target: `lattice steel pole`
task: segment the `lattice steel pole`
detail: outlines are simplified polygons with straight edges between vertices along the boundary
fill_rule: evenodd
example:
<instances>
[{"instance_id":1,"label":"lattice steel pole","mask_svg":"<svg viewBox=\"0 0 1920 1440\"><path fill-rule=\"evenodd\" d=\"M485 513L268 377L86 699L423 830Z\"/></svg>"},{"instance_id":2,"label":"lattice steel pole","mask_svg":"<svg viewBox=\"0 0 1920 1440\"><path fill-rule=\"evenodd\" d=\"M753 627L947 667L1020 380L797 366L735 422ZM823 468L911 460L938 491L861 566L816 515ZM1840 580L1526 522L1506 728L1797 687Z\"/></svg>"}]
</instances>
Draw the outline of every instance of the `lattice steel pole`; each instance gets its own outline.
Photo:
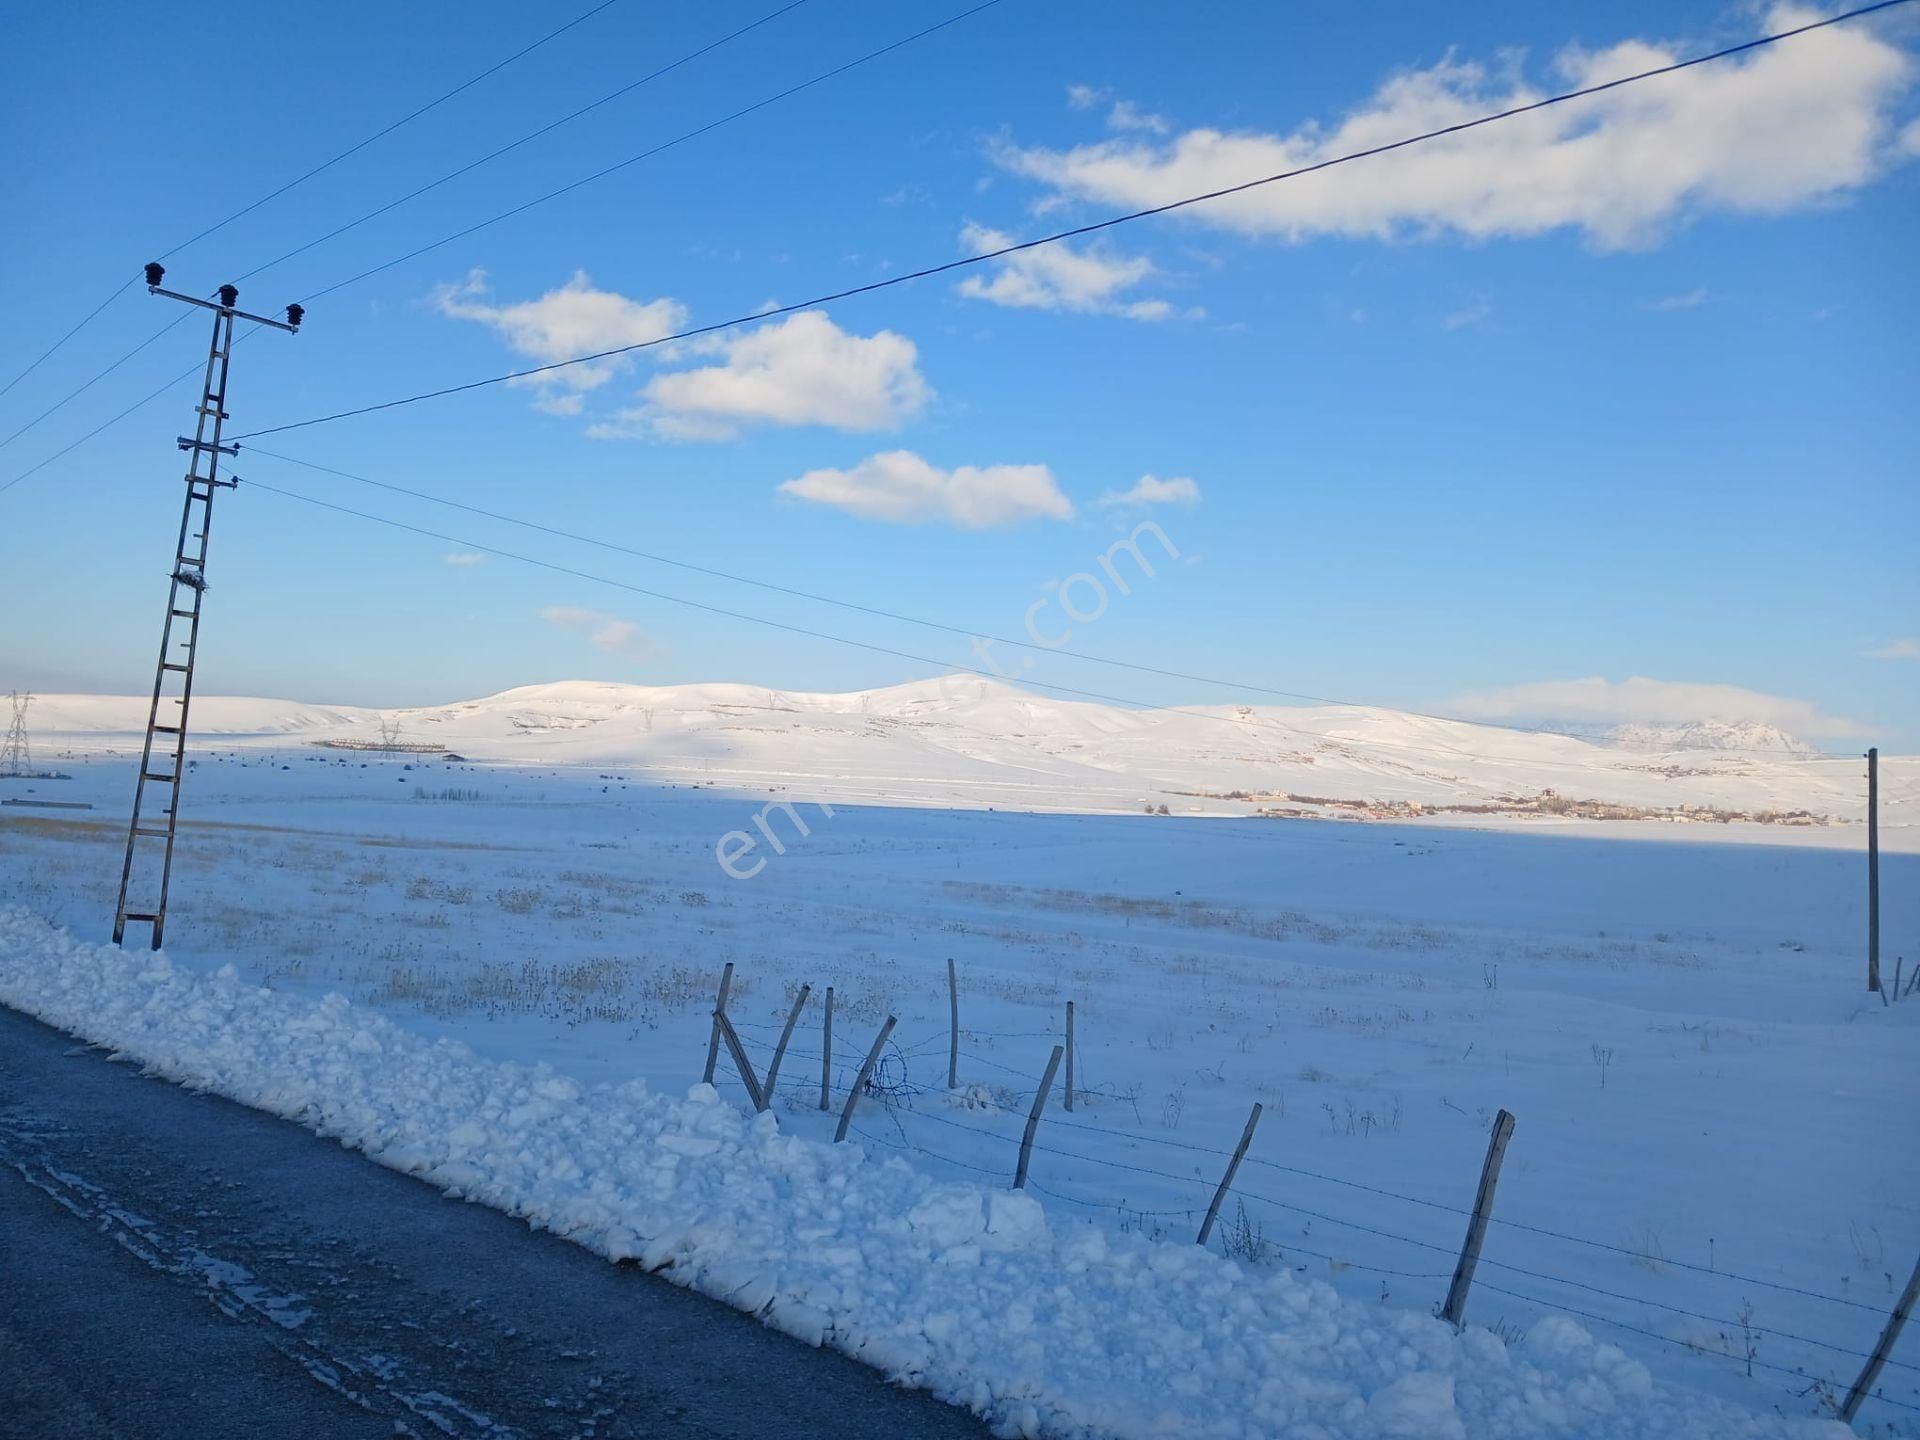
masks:
<instances>
[{"instance_id":1,"label":"lattice steel pole","mask_svg":"<svg viewBox=\"0 0 1920 1440\"><path fill-rule=\"evenodd\" d=\"M26 718L27 711L34 698L32 694L15 691L10 694L12 717L9 731L3 748L0 748L0 774L12 778L27 777L31 771L31 761Z\"/></svg>"},{"instance_id":2,"label":"lattice steel pole","mask_svg":"<svg viewBox=\"0 0 1920 1440\"><path fill-rule=\"evenodd\" d=\"M218 488L235 486L237 478L219 476L219 457L237 453L238 447L221 441L235 320L240 319L293 333L303 320L302 306L288 305L284 322L236 310L237 287L222 285L216 301L162 289L163 269L158 263L146 266L148 292L213 311L213 327L194 436L177 439L190 461L152 698L132 808L113 931L114 944L122 944L128 921L149 923L153 950L162 946L202 608L207 585L205 572L213 495ZM145 908L129 909L129 895L152 896ZM149 787L155 787L160 805L157 820L149 807ZM185 639L175 639L175 621L185 622ZM156 759L156 739L167 738Z\"/></svg>"}]
</instances>

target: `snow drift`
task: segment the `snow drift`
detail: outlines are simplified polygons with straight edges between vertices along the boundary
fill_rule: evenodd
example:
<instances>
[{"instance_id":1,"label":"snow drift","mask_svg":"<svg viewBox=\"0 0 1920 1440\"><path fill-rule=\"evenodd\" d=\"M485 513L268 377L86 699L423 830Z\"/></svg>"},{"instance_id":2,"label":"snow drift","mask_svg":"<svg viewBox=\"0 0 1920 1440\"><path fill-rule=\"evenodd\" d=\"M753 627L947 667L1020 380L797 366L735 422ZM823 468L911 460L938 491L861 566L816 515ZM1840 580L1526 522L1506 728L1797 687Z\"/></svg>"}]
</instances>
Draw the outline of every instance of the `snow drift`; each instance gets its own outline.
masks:
<instances>
[{"instance_id":1,"label":"snow drift","mask_svg":"<svg viewBox=\"0 0 1920 1440\"><path fill-rule=\"evenodd\" d=\"M835 1347L982 1415L1003 1435L1465 1440L1469 1437L1788 1437L1835 1440L1850 1433L1836 1423L1766 1416L1653 1382L1643 1366L1563 1316L1541 1321L1516 1348L1483 1329L1458 1333L1427 1315L1356 1303L1285 1271L1252 1271L1201 1248L1053 1221L1031 1196L972 1184L936 1183L900 1160L782 1135L773 1114L744 1115L703 1084L676 1099L639 1083L586 1088L547 1069L485 1060L456 1042L426 1040L337 996L309 1002L242 982L230 968L202 976L150 955L80 942L19 908L0 909L0 1000L137 1061L155 1072L299 1121L378 1160L723 1300L808 1343Z\"/></svg>"}]
</instances>

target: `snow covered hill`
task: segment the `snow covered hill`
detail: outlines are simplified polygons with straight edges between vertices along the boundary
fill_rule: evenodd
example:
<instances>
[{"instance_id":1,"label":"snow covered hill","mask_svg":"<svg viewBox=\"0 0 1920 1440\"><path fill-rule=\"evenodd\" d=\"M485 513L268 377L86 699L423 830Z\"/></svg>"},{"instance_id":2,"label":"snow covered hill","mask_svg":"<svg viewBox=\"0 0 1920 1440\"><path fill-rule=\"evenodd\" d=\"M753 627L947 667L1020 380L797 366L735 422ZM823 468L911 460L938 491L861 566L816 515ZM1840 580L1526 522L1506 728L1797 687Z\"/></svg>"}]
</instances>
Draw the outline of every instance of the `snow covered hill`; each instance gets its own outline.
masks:
<instances>
[{"instance_id":1,"label":"snow covered hill","mask_svg":"<svg viewBox=\"0 0 1920 1440\"><path fill-rule=\"evenodd\" d=\"M521 687L472 701L393 711L250 698L198 697L192 715L197 744L228 747L381 740L383 724L397 724L403 742L436 743L482 764L598 766L668 783L700 783L843 802L1123 813L1167 806L1169 813L1384 818L1450 816L1478 823L1648 820L1814 827L1861 822L1865 791L1858 760L1816 757L1774 728L1706 722L1678 727L1640 727L1602 741L1512 730L1367 707L1196 707L1145 711L1045 696L976 676L956 675L851 694L804 693L721 683L658 687L579 681ZM41 754L136 743L148 702L141 697L41 695L33 712ZM1897 832L1920 800L1920 761L1882 760L1885 827Z\"/></svg>"},{"instance_id":2,"label":"snow covered hill","mask_svg":"<svg viewBox=\"0 0 1920 1440\"><path fill-rule=\"evenodd\" d=\"M1618 744L1647 749L1674 750L1732 750L1812 755L1814 749L1779 727L1755 721L1733 722L1717 720L1702 720L1671 724L1630 724L1614 727L1607 737Z\"/></svg>"}]
</instances>

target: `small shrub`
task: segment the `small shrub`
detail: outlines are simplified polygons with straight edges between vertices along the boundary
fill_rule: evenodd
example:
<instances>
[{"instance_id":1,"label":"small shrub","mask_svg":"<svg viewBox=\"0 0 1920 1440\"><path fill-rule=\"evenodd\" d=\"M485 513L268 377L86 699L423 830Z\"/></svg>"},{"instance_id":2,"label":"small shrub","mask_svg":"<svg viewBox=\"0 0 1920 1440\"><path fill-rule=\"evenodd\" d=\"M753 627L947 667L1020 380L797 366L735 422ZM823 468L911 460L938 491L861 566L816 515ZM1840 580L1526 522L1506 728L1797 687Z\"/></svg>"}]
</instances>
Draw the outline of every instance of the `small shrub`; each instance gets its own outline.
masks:
<instances>
[{"instance_id":1,"label":"small shrub","mask_svg":"<svg viewBox=\"0 0 1920 1440\"><path fill-rule=\"evenodd\" d=\"M496 904L511 915L530 915L541 903L543 892L535 887L507 887L495 891L493 897Z\"/></svg>"},{"instance_id":2,"label":"small shrub","mask_svg":"<svg viewBox=\"0 0 1920 1440\"><path fill-rule=\"evenodd\" d=\"M1251 1265L1262 1265L1277 1256L1277 1247L1264 1236L1263 1227L1249 1215L1243 1201L1236 1201L1236 1212L1234 1220L1221 1234L1222 1251L1229 1258Z\"/></svg>"}]
</instances>

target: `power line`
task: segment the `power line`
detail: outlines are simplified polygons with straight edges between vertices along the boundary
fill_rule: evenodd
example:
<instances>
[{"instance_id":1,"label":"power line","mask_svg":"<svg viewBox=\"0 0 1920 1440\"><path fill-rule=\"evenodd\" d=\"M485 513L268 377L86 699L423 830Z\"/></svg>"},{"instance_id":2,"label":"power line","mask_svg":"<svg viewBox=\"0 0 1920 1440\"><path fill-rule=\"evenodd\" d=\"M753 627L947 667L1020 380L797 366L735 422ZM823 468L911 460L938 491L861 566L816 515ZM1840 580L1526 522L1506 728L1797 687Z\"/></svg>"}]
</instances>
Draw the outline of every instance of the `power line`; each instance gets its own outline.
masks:
<instances>
[{"instance_id":1,"label":"power line","mask_svg":"<svg viewBox=\"0 0 1920 1440\"><path fill-rule=\"evenodd\" d=\"M221 230L228 225L294 189L434 109L620 1L604 0L598 5L360 141L159 254L157 258L165 260ZM3 396L136 283L137 277L130 277L0 390ZM165 328L135 348L0 443L0 448L53 413L165 333Z\"/></svg>"},{"instance_id":2,"label":"power line","mask_svg":"<svg viewBox=\"0 0 1920 1440\"><path fill-rule=\"evenodd\" d=\"M662 66L608 94L475 159L411 191L236 277L241 282L336 238L577 119L794 10L809 0L790 0L786 5Z\"/></svg>"},{"instance_id":3,"label":"power line","mask_svg":"<svg viewBox=\"0 0 1920 1440\"><path fill-rule=\"evenodd\" d=\"M59 349L70 339L95 318L134 283L136 277L130 275L98 305L56 340L50 347L31 362L0 389L0 396L3 396Z\"/></svg>"},{"instance_id":4,"label":"power line","mask_svg":"<svg viewBox=\"0 0 1920 1440\"><path fill-rule=\"evenodd\" d=\"M311 302L548 202L770 106L949 27L997 5L1001 0L985 0L973 7L742 108L558 188L314 292L303 298L302 304ZM778 310L761 313L765 315L784 313Z\"/></svg>"},{"instance_id":5,"label":"power line","mask_svg":"<svg viewBox=\"0 0 1920 1440\"><path fill-rule=\"evenodd\" d=\"M196 362L114 416L96 425L62 448L0 485L0 494L3 494L156 399L171 388L204 371L204 362Z\"/></svg>"},{"instance_id":6,"label":"power line","mask_svg":"<svg viewBox=\"0 0 1920 1440\"><path fill-rule=\"evenodd\" d=\"M1912 0L1880 0L1873 4L1679 61L1381 144L1349 152L1314 163L926 267L770 309L764 309L659 337L521 370L249 432L236 438L245 439L328 423L450 396L743 326L973 266L1021 252L1088 235L1413 146L1747 52L1823 28L1906 4ZM987 7L983 5L943 23L949 24Z\"/></svg>"},{"instance_id":7,"label":"power line","mask_svg":"<svg viewBox=\"0 0 1920 1440\"><path fill-rule=\"evenodd\" d=\"M1542 727L1509 725L1434 714L1368 702L1336 699L1282 690L1252 682L1184 672L1056 647L933 620L882 607L871 606L667 556L493 510L251 445L249 452L307 469L629 557L899 623L909 624L960 637L1158 677L1209 685L1235 691L1347 708L1381 710L1398 715L1530 735L1545 735L1593 743L1582 737ZM1417 746L1386 740L1351 742L1328 740L1331 744L1361 744L1447 758L1507 761L1513 763L1544 763L1543 757L1486 755L1452 747ZM1015 680L1003 673L997 678Z\"/></svg>"},{"instance_id":8,"label":"power line","mask_svg":"<svg viewBox=\"0 0 1920 1440\"><path fill-rule=\"evenodd\" d=\"M248 487L452 545L470 549L669 603L809 638L847 646L952 671L959 671L988 679L999 678L977 668L756 615L679 596L411 524L248 479ZM1182 714L1234 723L1229 717L1213 716L1173 706L1152 705L1122 697L1036 681L1026 681L1034 687L1138 710Z\"/></svg>"},{"instance_id":9,"label":"power line","mask_svg":"<svg viewBox=\"0 0 1920 1440\"><path fill-rule=\"evenodd\" d=\"M257 480L248 480L250 487L452 545L474 550L680 606L785 632L991 680L1005 679L977 667L815 629L687 598L437 531L280 488ZM1138 711L1174 715L1231 725L1249 724L1307 740L1353 749L1375 748L1423 753L1419 748L1388 741L1359 742L1329 739L1267 716L1250 714L1244 718L1210 713L1188 707L1148 703L1142 700L1022 677L1023 686Z\"/></svg>"},{"instance_id":10,"label":"power line","mask_svg":"<svg viewBox=\"0 0 1920 1440\"><path fill-rule=\"evenodd\" d=\"M281 488L256 480L247 482L254 488L385 526L692 609L789 633L1004 683L1007 677L969 664L933 657L695 600L438 531ZM1142 712L1183 716L1191 719L1274 730L1292 738L1287 743L1309 742L1352 752L1393 751L1458 760L1463 758L1504 759L1525 764L1520 757L1475 757L1457 750L1438 750L1386 740L1351 740L1328 737L1250 710L1243 715L1221 715L1187 706L1150 703L1134 698L1022 677L1018 685Z\"/></svg>"},{"instance_id":11,"label":"power line","mask_svg":"<svg viewBox=\"0 0 1920 1440\"><path fill-rule=\"evenodd\" d=\"M59 410L184 322L193 312L184 311L73 390L0 441L1 450Z\"/></svg>"},{"instance_id":12,"label":"power line","mask_svg":"<svg viewBox=\"0 0 1920 1440\"><path fill-rule=\"evenodd\" d=\"M194 244L318 175L427 113L616 4L620 0L603 0L597 5L371 135L205 229L161 255L163 259Z\"/></svg>"},{"instance_id":13,"label":"power line","mask_svg":"<svg viewBox=\"0 0 1920 1440\"><path fill-rule=\"evenodd\" d=\"M932 620L881 607L865 605L647 551L495 511L352 472L307 461L255 446L248 451L308 469L607 551L788 596L957 636L1166 678L1182 680L1245 692L1336 706L1361 707L1363 702L1345 701L1281 690L1248 682L1182 672L1057 647ZM1464 724L1483 723L1395 709L1397 713ZM1490 726L1496 728L1523 730L1527 727Z\"/></svg>"},{"instance_id":14,"label":"power line","mask_svg":"<svg viewBox=\"0 0 1920 1440\"><path fill-rule=\"evenodd\" d=\"M603 169L513 208L451 234L366 270L302 297L301 303L309 304L316 299L326 296L360 282L393 267L471 234L565 194L632 165L684 143L782 100L860 66L925 37L1000 3L1000 0L984 0L984 3L978 4L971 9L951 17L894 42L867 53L851 61L844 63L799 84L756 102L719 119L685 133ZM90 380L78 390L67 396L18 431L5 442L0 442L0 446L30 429L59 409L80 393L124 362L159 337L158 333L136 347ZM371 212L348 225L302 247L279 258L285 259L325 240L348 229L392 208L435 186L483 163L495 156L486 156L452 175L445 176L420 190L413 192L413 195L405 196L378 211ZM679 60L659 71L654 72L656 76L668 70L712 49L744 34L760 25L784 13L805 0L794 0L784 9L776 11L751 25L745 27ZM579 115L614 98L625 91L618 91L574 114ZM275 260L247 272L240 278L245 279L279 262ZM523 138L524 139L513 143L517 145L546 131L542 130ZM573 117L569 116L544 128L549 130ZM625 88L630 89L643 83L655 76L650 76ZM502 154L515 146L511 145L493 153L495 155ZM70 445L60 452L62 456L76 446ZM0 486L0 492L9 487L13 482L8 482L8 485ZM616 3L616 0L606 0L607 4ZM210 230L202 234L211 234ZM175 247L176 250L185 247ZM604 4L599 8L606 8ZM36 465L35 469L42 468ZM126 289L125 284L121 288ZM175 252L165 252L170 254Z\"/></svg>"}]
</instances>

